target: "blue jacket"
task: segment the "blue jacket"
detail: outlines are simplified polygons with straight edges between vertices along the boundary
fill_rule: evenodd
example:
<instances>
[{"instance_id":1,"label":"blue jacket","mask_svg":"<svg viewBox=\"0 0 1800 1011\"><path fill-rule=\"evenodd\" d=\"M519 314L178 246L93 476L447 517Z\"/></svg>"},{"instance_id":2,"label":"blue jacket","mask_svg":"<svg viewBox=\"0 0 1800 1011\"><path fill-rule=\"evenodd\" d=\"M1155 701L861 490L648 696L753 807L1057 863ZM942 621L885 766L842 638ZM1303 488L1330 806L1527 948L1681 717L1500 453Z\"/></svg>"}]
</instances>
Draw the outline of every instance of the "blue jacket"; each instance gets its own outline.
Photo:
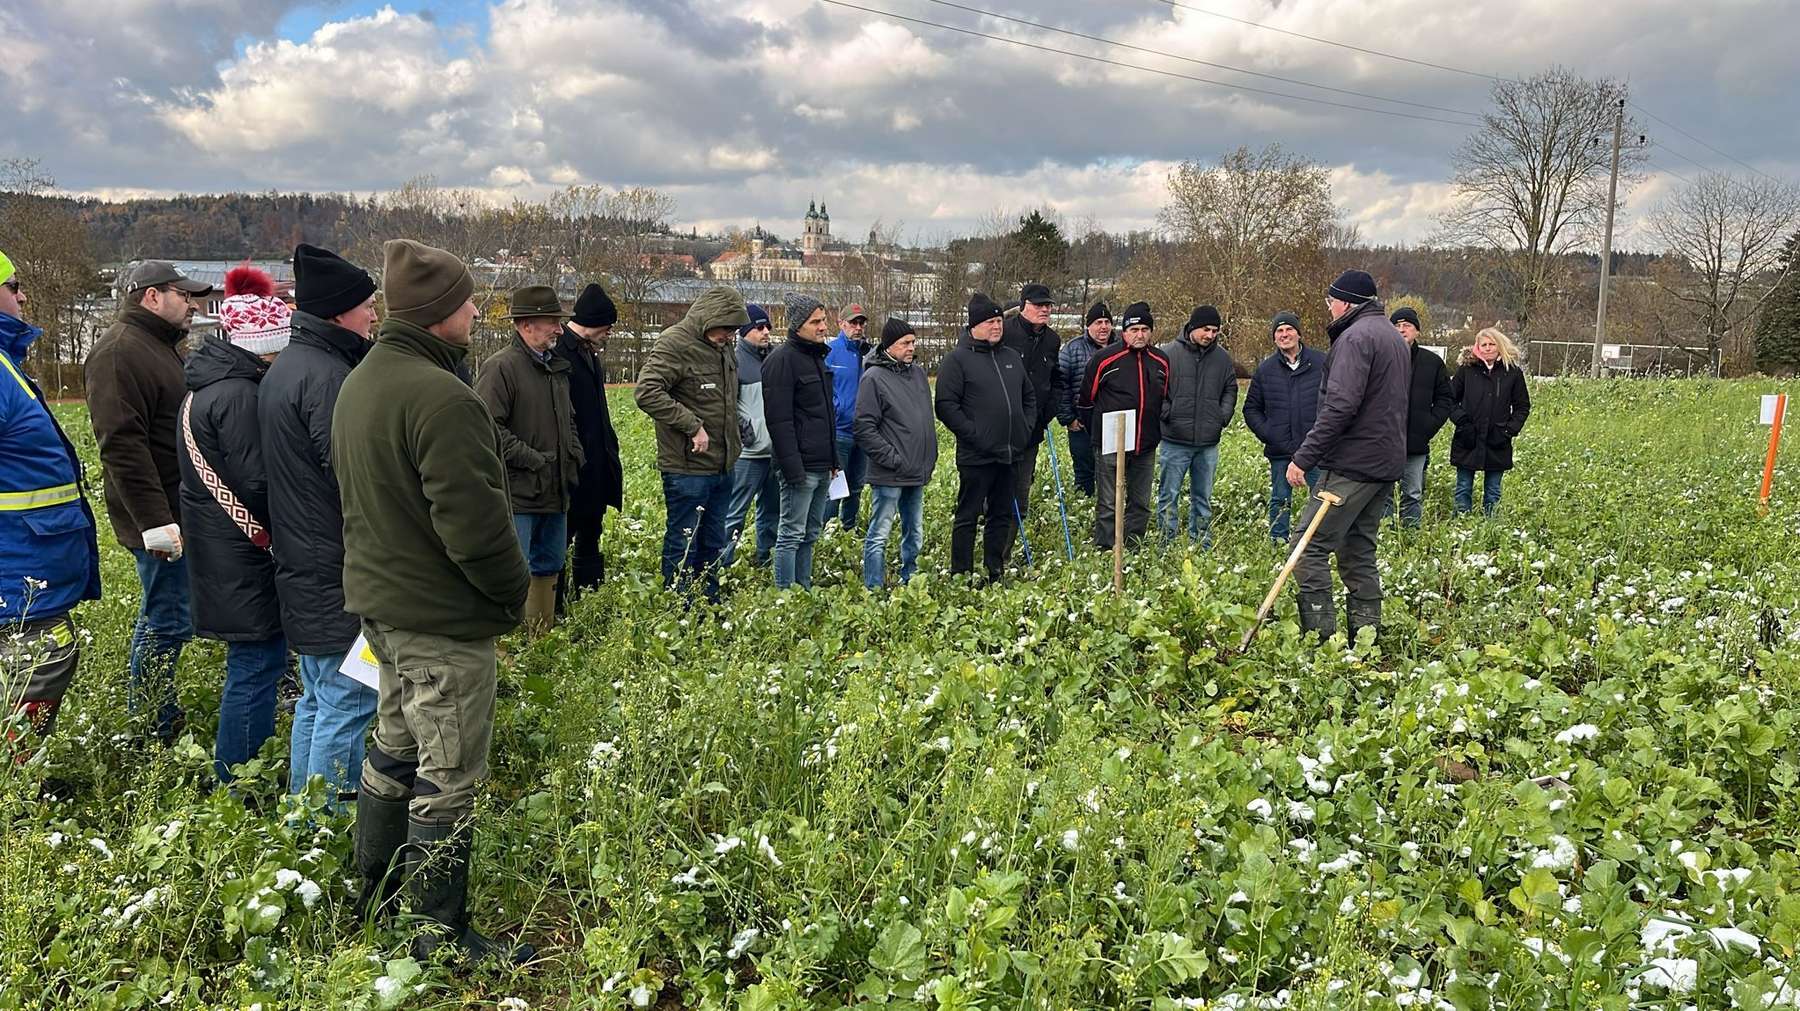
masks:
<instances>
[{"instance_id":1,"label":"blue jacket","mask_svg":"<svg viewBox=\"0 0 1800 1011\"><path fill-rule=\"evenodd\" d=\"M856 401L863 368L863 359L871 346L864 342L852 342L846 333L841 333L828 343L829 350L824 362L832 371L835 402L835 437L841 441L853 438Z\"/></svg>"},{"instance_id":2,"label":"blue jacket","mask_svg":"<svg viewBox=\"0 0 1800 1011\"><path fill-rule=\"evenodd\" d=\"M1247 392L1243 412L1246 424L1264 445L1265 456L1271 459L1290 458L1304 441L1317 416L1319 393L1324 370L1325 353L1303 345L1299 349L1297 368L1289 369L1278 350L1259 363Z\"/></svg>"},{"instance_id":3,"label":"blue jacket","mask_svg":"<svg viewBox=\"0 0 1800 1011\"><path fill-rule=\"evenodd\" d=\"M81 489L82 471L76 451L55 420L38 387L24 372L25 351L43 331L11 316L0 313L0 628L60 616L82 601L101 597L96 522Z\"/></svg>"}]
</instances>

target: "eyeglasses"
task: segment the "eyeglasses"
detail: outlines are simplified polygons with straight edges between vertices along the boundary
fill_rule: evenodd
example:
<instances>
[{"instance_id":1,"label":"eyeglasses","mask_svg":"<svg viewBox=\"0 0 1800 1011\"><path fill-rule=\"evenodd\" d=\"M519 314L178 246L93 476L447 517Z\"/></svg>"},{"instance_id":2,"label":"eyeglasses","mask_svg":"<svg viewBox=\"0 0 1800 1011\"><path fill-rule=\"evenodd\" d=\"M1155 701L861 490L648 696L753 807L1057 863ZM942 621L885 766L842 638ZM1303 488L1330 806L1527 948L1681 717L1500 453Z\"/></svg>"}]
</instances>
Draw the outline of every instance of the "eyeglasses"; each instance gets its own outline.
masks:
<instances>
[{"instance_id":1,"label":"eyeglasses","mask_svg":"<svg viewBox=\"0 0 1800 1011\"><path fill-rule=\"evenodd\" d=\"M0 283L0 287L4 287L16 295L20 293L21 289L21 285L19 280L15 278Z\"/></svg>"}]
</instances>

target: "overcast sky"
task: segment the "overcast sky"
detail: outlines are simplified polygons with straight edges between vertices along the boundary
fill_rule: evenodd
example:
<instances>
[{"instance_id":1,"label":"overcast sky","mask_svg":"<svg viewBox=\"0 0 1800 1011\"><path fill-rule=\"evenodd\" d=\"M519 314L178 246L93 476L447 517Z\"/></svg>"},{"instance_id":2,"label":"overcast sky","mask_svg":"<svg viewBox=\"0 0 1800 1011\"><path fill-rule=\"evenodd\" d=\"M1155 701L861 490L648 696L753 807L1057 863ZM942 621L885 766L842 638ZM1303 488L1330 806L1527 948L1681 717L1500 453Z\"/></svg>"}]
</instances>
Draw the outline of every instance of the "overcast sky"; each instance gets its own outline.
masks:
<instances>
[{"instance_id":1,"label":"overcast sky","mask_svg":"<svg viewBox=\"0 0 1800 1011\"><path fill-rule=\"evenodd\" d=\"M1047 204L1075 231L1090 216L1105 230L1153 227L1171 165L1277 140L1331 168L1336 202L1369 242L1420 241L1448 199L1449 157L1485 103L1489 80L1279 34L1186 7L1481 74L1525 76L1555 63L1630 80L1636 104L1729 155L1773 175L1800 178L1800 0L1178 0L959 0L960 4L1139 47L1139 51L1021 26L928 0L850 0L860 6L1114 60L1112 66L806 0L541 0L307 3L284 0L4 0L0 16L8 113L0 155L36 157L65 190L111 195L248 190L377 191L421 174L502 197L538 197L572 182L654 186L676 197L680 225L757 224L795 235L809 198L828 201L836 235L857 237L876 219L926 241L968 232L990 213ZM1640 113L1653 142L1650 178L1631 195L1624 233L1682 174L1742 167ZM1139 71L1135 66L1453 122L1431 122L1262 95ZM1397 101L1380 101L1190 63L1204 61Z\"/></svg>"}]
</instances>

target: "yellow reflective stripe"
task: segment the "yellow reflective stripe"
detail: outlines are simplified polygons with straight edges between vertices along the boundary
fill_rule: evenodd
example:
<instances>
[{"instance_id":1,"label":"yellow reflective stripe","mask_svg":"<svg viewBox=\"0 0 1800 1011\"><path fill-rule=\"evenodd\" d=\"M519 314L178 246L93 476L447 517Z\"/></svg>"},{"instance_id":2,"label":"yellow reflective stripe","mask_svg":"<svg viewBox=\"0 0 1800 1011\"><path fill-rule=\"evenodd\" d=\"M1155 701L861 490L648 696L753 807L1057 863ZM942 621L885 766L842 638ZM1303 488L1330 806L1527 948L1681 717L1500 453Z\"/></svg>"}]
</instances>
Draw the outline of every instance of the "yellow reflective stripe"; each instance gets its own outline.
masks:
<instances>
[{"instance_id":1,"label":"yellow reflective stripe","mask_svg":"<svg viewBox=\"0 0 1800 1011\"><path fill-rule=\"evenodd\" d=\"M15 368L7 354L0 351L0 364L4 365L7 371L31 399L37 399L31 387Z\"/></svg>"},{"instance_id":2,"label":"yellow reflective stripe","mask_svg":"<svg viewBox=\"0 0 1800 1011\"><path fill-rule=\"evenodd\" d=\"M23 492L0 492L0 511L18 511L68 503L76 501L81 497L78 484L71 483L63 485Z\"/></svg>"}]
</instances>

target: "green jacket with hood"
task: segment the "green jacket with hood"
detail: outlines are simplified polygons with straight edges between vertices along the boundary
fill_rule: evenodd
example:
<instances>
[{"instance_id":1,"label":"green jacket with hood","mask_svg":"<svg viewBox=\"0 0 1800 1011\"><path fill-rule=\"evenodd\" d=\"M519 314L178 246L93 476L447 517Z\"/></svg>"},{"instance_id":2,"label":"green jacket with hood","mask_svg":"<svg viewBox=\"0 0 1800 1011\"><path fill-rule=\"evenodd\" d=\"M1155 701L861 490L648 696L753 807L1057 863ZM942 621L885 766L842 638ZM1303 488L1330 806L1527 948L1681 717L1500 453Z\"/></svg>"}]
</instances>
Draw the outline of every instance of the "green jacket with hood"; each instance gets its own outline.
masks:
<instances>
[{"instance_id":1,"label":"green jacket with hood","mask_svg":"<svg viewBox=\"0 0 1800 1011\"><path fill-rule=\"evenodd\" d=\"M500 635L518 625L530 578L513 526L507 487L495 426L484 403L454 372L467 351L415 325L389 317L382 325L376 344L346 378L332 413L332 465L340 486L344 528L343 586L346 611L399 628L468 641Z\"/></svg>"},{"instance_id":2,"label":"green jacket with hood","mask_svg":"<svg viewBox=\"0 0 1800 1011\"><path fill-rule=\"evenodd\" d=\"M737 414L738 391L735 352L729 340L721 347L705 339L707 330L717 328L739 329L750 321L743 295L728 286L716 286L698 298L684 318L661 333L639 374L634 401L655 422L658 470L666 473L702 475L730 472L740 455L741 442ZM691 438L704 426L710 444L701 453L691 450Z\"/></svg>"}]
</instances>

